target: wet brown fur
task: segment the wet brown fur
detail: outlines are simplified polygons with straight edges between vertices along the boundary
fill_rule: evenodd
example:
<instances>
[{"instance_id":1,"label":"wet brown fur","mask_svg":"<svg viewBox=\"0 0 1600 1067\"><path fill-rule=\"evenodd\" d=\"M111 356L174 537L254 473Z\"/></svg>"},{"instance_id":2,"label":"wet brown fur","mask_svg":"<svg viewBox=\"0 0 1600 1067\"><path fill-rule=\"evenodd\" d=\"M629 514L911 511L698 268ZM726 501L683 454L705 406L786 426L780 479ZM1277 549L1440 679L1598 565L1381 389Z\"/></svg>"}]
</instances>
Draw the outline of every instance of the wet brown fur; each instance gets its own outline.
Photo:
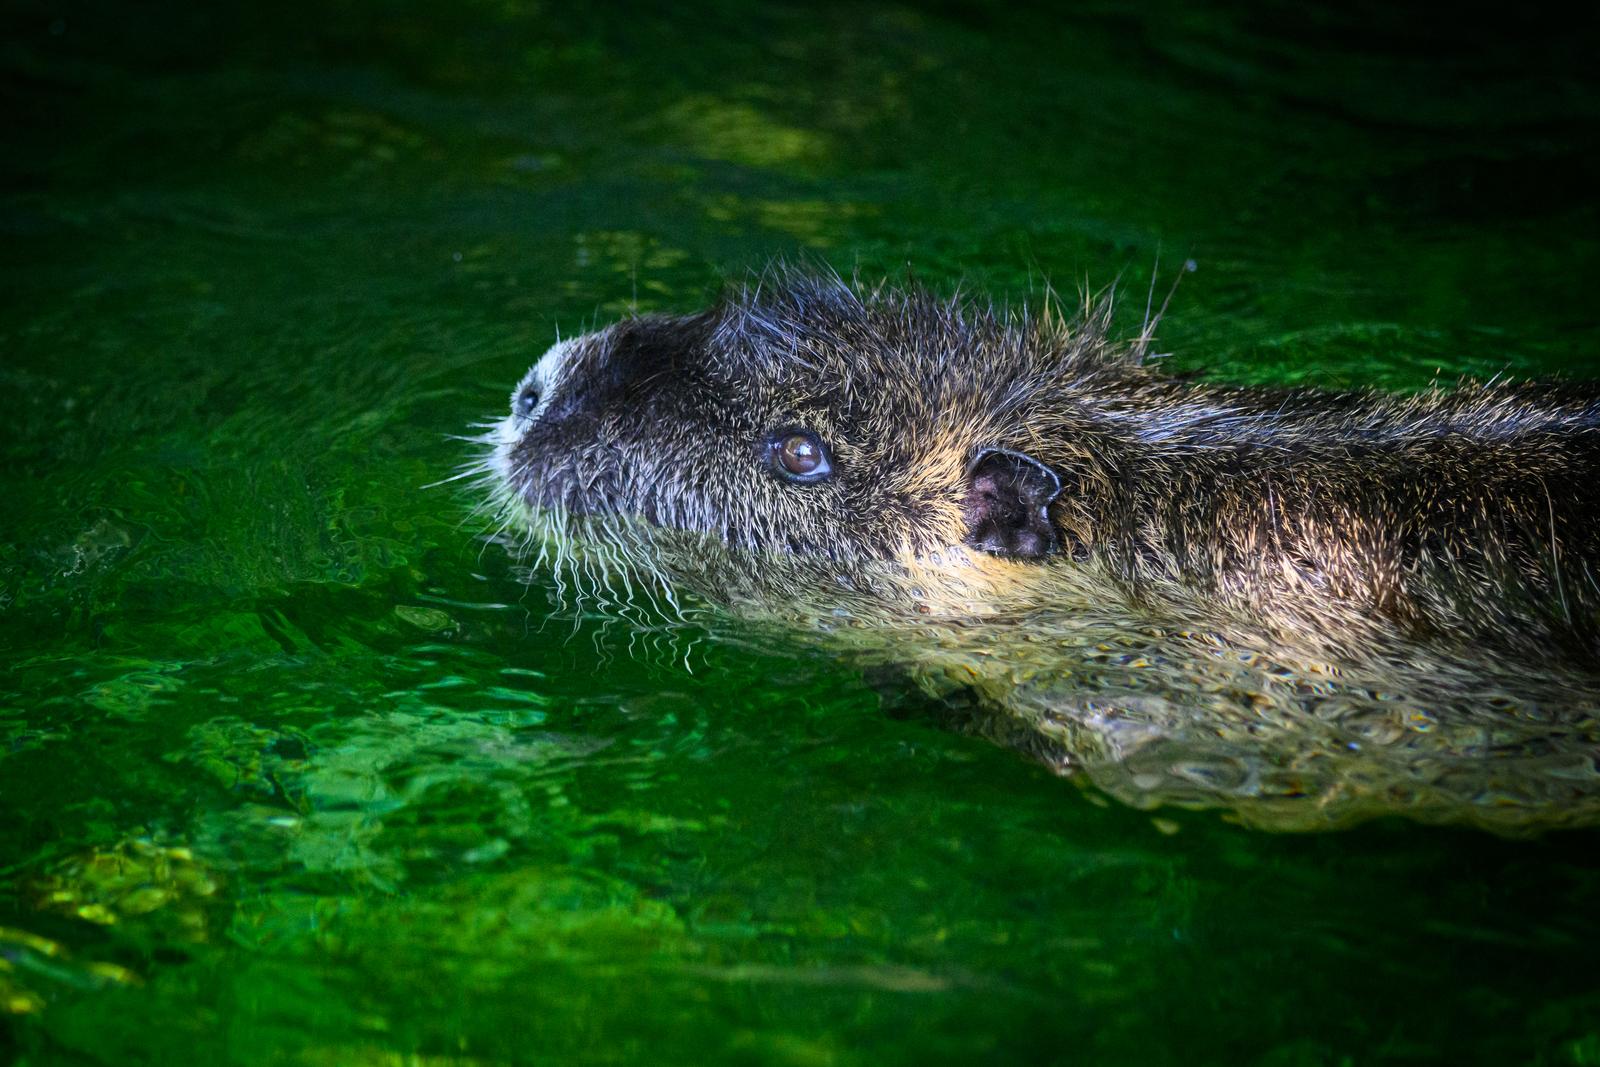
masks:
<instances>
[{"instance_id":1,"label":"wet brown fur","mask_svg":"<svg viewBox=\"0 0 1600 1067\"><path fill-rule=\"evenodd\" d=\"M751 559L752 571L781 576L802 560L851 582L885 560L913 576L916 598L945 615L965 604L991 611L1081 597L1086 581L1137 604L1197 599L1333 645L1358 643L1376 629L1427 639L1592 660L1600 656L1600 391L1590 384L1468 384L1411 395L1238 388L1181 381L1145 364L1150 333L1120 344L1110 337L1107 301L1070 320L1051 311L1033 317L890 287L864 290L836 279L777 271L699 315L631 319L571 342L541 383L540 410L505 422L494 462L506 489L530 509L596 518L633 517L657 527L705 533ZM962 506L968 462L983 447L1023 452L1057 471L1065 488L1049 512L1063 547L1044 561L1000 560L966 549ZM762 466L756 443L784 425L814 429L833 449L836 477L818 486L785 485Z\"/></svg>"}]
</instances>

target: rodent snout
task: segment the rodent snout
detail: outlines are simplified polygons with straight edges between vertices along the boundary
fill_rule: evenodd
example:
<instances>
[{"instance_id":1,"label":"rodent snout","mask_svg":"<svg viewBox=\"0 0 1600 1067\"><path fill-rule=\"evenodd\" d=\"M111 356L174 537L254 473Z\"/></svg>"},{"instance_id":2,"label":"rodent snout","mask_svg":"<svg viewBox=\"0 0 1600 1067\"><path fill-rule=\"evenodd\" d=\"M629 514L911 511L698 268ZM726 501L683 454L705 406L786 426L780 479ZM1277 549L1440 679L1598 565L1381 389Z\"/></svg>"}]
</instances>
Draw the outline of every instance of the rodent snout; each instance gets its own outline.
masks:
<instances>
[{"instance_id":1,"label":"rodent snout","mask_svg":"<svg viewBox=\"0 0 1600 1067\"><path fill-rule=\"evenodd\" d=\"M531 383L519 390L513 400L512 409L514 414L524 418L531 417L539 404L540 394L537 383Z\"/></svg>"}]
</instances>

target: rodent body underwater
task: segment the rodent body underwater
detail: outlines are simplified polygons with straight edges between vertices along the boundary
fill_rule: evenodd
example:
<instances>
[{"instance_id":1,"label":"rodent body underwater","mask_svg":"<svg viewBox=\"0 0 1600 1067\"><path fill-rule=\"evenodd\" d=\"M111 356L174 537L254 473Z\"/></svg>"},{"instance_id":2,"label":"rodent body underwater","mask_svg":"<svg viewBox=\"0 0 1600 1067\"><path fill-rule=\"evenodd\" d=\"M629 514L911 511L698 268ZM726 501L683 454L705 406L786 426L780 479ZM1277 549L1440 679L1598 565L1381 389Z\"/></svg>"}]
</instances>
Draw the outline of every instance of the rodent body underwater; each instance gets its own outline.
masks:
<instances>
[{"instance_id":1,"label":"rodent body underwater","mask_svg":"<svg viewBox=\"0 0 1600 1067\"><path fill-rule=\"evenodd\" d=\"M746 580L807 568L846 580L887 564L912 576L914 611L945 614L1049 603L1058 583L1081 588L1086 575L1134 604L1176 597L1246 614L1281 632L1319 633L1337 645L1376 627L1410 636L1600 661L1600 388L1594 383L1469 384L1412 395L1225 387L1176 379L1147 364L1148 331L1130 342L1111 339L1106 306L1087 306L1082 318L1013 315L908 289L861 289L829 276L773 275L698 315L637 317L556 345L527 374L494 434L491 464L502 498L535 527L559 515L615 554L655 551L648 531L683 531L749 560ZM657 567L693 583L693 563Z\"/></svg>"}]
</instances>

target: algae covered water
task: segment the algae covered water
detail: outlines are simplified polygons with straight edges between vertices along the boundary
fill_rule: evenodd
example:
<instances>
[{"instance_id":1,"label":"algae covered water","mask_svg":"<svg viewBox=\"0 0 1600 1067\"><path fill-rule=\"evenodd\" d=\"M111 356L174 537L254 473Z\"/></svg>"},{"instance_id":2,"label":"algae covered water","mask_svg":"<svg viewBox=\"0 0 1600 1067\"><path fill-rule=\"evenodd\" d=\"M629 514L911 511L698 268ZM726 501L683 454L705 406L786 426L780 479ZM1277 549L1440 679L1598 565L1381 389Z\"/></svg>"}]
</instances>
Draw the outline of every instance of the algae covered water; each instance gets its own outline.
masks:
<instances>
[{"instance_id":1,"label":"algae covered water","mask_svg":"<svg viewBox=\"0 0 1600 1067\"><path fill-rule=\"evenodd\" d=\"M1204 811L1136 810L977 736L848 662L727 626L655 638L604 612L552 618L549 576L526 583L451 487L424 489L472 457L471 424L503 413L509 387L553 339L630 312L702 307L726 279L781 255L1018 301L1120 278L1133 331L1152 272L1184 277L1160 336L1172 366L1227 381L1419 388L1438 378L1596 374L1596 32L1497 7L1410 20L1379 5L1087 5L1072 12L982 5L569 10L534 3L126 6L21 1L2 13L0 452L0 1058L23 1063L1174 1063L1600 1063L1600 840L1588 829L1517 838L1389 819L1322 834L1269 834Z\"/></svg>"}]
</instances>

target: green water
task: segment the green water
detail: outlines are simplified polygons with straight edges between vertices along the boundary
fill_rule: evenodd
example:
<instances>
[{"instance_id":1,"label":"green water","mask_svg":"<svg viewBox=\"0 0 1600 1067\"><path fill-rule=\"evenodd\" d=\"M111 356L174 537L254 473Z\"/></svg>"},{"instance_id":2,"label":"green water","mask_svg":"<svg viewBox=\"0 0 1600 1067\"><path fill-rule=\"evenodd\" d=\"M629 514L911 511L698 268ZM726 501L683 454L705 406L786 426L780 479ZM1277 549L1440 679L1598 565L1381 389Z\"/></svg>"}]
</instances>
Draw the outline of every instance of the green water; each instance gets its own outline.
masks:
<instances>
[{"instance_id":1,"label":"green water","mask_svg":"<svg viewBox=\"0 0 1600 1067\"><path fill-rule=\"evenodd\" d=\"M1251 832L1210 813L1125 808L979 738L962 736L811 648L690 633L692 673L636 648L625 625L547 621L548 592L463 522L471 502L433 483L470 455L454 435L501 412L515 379L553 338L629 311L700 307L724 278L783 254L1015 299L1121 276L1133 327L1151 274L1192 260L1161 336L1175 366L1237 381L1416 386L1465 374L1595 374L1600 95L1592 25L1544 26L1538 12L1483 7L1405 21L1384 5L1084 6L1072 15L984 4L575 13L537 3L150 5L18 1L0 12L0 396L0 816L0 1059L27 1064L264 1063L1600 1063L1600 840L1589 830L1519 840L1390 820L1321 836Z\"/></svg>"}]
</instances>

